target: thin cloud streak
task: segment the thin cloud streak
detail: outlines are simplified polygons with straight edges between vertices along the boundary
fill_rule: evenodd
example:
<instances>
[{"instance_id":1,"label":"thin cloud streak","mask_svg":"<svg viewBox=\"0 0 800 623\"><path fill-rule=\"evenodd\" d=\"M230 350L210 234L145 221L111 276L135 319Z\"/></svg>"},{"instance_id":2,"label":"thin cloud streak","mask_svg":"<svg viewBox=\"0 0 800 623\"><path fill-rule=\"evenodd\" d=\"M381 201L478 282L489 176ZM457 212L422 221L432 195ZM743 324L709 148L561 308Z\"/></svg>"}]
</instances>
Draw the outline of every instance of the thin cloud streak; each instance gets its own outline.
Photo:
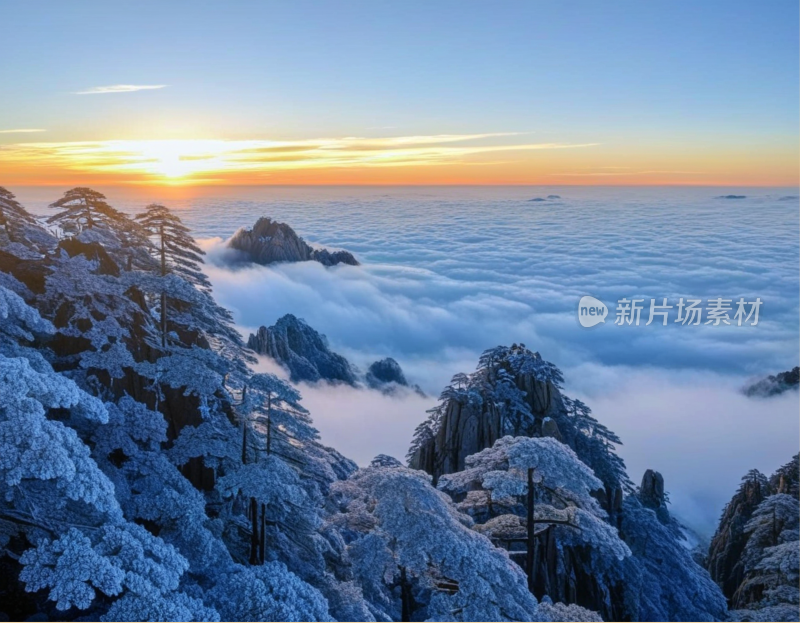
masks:
<instances>
[{"instance_id":1,"label":"thin cloud streak","mask_svg":"<svg viewBox=\"0 0 800 623\"><path fill-rule=\"evenodd\" d=\"M149 180L170 179L196 180L216 175L294 170L372 168L446 165L467 163L477 164L467 158L493 153L583 148L593 146L597 143L512 143L496 144L498 138L517 136L513 133L485 133L457 135L402 136L378 138L345 137L287 141L253 140L127 140L25 143L0 147L0 163L21 166L60 168L68 171L89 173L137 175ZM486 139L495 144L485 144Z\"/></svg>"},{"instance_id":2,"label":"thin cloud streak","mask_svg":"<svg viewBox=\"0 0 800 623\"><path fill-rule=\"evenodd\" d=\"M81 95L103 94L120 93L127 93L145 90L152 90L161 89L166 87L169 85L129 85L122 84L118 85L114 85L93 87L87 90L75 92L74 94Z\"/></svg>"},{"instance_id":3,"label":"thin cloud streak","mask_svg":"<svg viewBox=\"0 0 800 623\"><path fill-rule=\"evenodd\" d=\"M45 132L45 129L31 128L23 128L19 129L14 129L0 130L0 134L7 134L28 133L34 133Z\"/></svg>"},{"instance_id":4,"label":"thin cloud streak","mask_svg":"<svg viewBox=\"0 0 800 623\"><path fill-rule=\"evenodd\" d=\"M570 177L594 177L639 175L662 174L676 174L699 175L707 175L707 173L702 171L670 170L645 170L643 171L601 172L573 172L557 173L549 174L555 177L567 176ZM602 167L604 168L627 169L627 167Z\"/></svg>"}]
</instances>

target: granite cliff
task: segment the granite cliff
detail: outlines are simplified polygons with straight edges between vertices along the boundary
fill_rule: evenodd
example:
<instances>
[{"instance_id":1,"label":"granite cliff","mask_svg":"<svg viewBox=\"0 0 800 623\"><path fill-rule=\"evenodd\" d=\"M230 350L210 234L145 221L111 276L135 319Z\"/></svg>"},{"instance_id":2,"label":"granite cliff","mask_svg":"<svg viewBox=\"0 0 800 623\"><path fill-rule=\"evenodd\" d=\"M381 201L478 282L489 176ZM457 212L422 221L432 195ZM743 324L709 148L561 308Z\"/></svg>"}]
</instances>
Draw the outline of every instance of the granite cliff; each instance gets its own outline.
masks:
<instances>
[{"instance_id":1,"label":"granite cliff","mask_svg":"<svg viewBox=\"0 0 800 623\"><path fill-rule=\"evenodd\" d=\"M321 380L355 386L357 379L356 371L344 357L330 350L326 336L317 332L301 319L290 314L281 317L272 327L261 326L256 333L249 336L247 346L257 353L271 357L287 369L293 382L316 382Z\"/></svg>"},{"instance_id":2,"label":"granite cliff","mask_svg":"<svg viewBox=\"0 0 800 623\"><path fill-rule=\"evenodd\" d=\"M798 620L798 606L800 602L798 553L800 546L798 535L800 508L800 455L795 455L791 461L780 468L769 478L753 468L743 478L739 488L724 509L716 532L711 542L707 558L707 567L712 578L721 588L733 611L734 620L768 620L779 621Z\"/></svg>"},{"instance_id":3,"label":"granite cliff","mask_svg":"<svg viewBox=\"0 0 800 623\"><path fill-rule=\"evenodd\" d=\"M328 267L339 264L358 265L359 263L352 254L345 250L331 251L324 249L315 249L308 244L287 224L278 222L266 217L261 217L251 229L241 228L225 243L229 248L239 251L246 260L259 264L265 265L277 262L289 262L316 261Z\"/></svg>"},{"instance_id":4,"label":"granite cliff","mask_svg":"<svg viewBox=\"0 0 800 623\"><path fill-rule=\"evenodd\" d=\"M377 361L370 365L365 375L344 357L331 350L326 336L318 332L301 319L291 314L286 314L271 327L261 326L256 333L249 336L247 346L255 352L270 357L287 369L293 382L317 382L322 381L335 384L340 383L356 387L365 385L370 388L387 393L395 392L400 388L409 388L422 394L418 385L410 386L398 362L390 357Z\"/></svg>"}]
</instances>

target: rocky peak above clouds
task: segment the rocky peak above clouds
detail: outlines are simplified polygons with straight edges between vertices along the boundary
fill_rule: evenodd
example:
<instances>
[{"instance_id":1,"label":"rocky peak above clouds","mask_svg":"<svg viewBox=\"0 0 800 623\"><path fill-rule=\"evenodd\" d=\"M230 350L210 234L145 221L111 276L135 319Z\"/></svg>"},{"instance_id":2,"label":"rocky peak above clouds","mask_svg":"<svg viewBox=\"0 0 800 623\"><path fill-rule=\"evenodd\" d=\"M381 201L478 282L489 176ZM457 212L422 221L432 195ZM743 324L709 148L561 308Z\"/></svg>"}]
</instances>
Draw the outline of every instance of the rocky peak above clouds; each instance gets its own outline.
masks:
<instances>
[{"instance_id":1,"label":"rocky peak above clouds","mask_svg":"<svg viewBox=\"0 0 800 623\"><path fill-rule=\"evenodd\" d=\"M256 352L270 357L287 369L293 382L317 382L322 381L335 384L341 383L355 387L365 385L389 394L401 387L408 387L422 394L418 386L410 386L398 362L390 357L371 364L366 375L362 375L358 368L344 357L332 351L325 335L319 333L304 321L291 314L286 314L271 327L261 326L255 334L250 334L246 345Z\"/></svg>"},{"instance_id":2,"label":"rocky peak above clouds","mask_svg":"<svg viewBox=\"0 0 800 623\"><path fill-rule=\"evenodd\" d=\"M797 391L800 386L800 367L796 367L791 370L779 373L776 375L770 375L744 388L745 395L752 397L768 397L778 395L791 390Z\"/></svg>"},{"instance_id":3,"label":"rocky peak above clouds","mask_svg":"<svg viewBox=\"0 0 800 623\"><path fill-rule=\"evenodd\" d=\"M263 265L280 262L316 261L326 266L331 266L339 264L360 265L351 253L345 250L331 251L327 249L314 249L287 224L262 216L251 229L241 228L227 241L226 246L242 253L242 259Z\"/></svg>"}]
</instances>

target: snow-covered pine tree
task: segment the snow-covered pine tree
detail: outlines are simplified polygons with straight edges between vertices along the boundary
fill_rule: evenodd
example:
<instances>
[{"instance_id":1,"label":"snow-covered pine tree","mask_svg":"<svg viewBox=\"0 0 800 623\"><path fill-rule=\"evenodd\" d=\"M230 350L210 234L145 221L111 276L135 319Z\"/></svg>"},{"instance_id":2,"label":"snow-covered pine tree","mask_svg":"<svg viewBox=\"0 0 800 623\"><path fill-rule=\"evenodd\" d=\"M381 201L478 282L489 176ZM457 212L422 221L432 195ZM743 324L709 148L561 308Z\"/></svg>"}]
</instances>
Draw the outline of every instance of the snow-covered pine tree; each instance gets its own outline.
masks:
<instances>
[{"instance_id":1,"label":"snow-covered pine tree","mask_svg":"<svg viewBox=\"0 0 800 623\"><path fill-rule=\"evenodd\" d=\"M18 609L0 608L20 619L41 611L51 618L89 617L95 620L217 620L216 607L234 607L221 597L231 586L213 591L247 562L247 544L253 537L245 509L227 505L230 499L247 495L256 500L260 516L268 521L259 534L264 572L245 572L254 602L235 616L329 618L309 582L350 612L368 612L351 599L358 589L330 574L324 553L330 549L319 532L321 501L333 481L351 474L356 465L321 444L296 391L276 379L252 378L246 349L208 292L174 271L163 277L147 246L130 245L143 229L122 214L89 206L90 227L80 205L60 216L70 235L59 242L42 231L54 253L29 253L23 264L13 258L0 266L4 280L34 303L53 324L41 319L21 298L3 290L0 313L19 322L5 321L0 333L0 359L14 385L0 391L13 397L0 410L0 439L6 442L0 461L8 470L8 488L21 478L18 495L5 490L0 516L0 597L5 597L23 572L25 585L36 593L17 601ZM271 459L256 455L242 472L240 438L232 422L234 397L248 382L254 446L266 447L260 420L268 419L275 428ZM164 283L175 310L170 316L170 340L164 349L145 293L159 293ZM41 589L48 589L56 602L72 609L56 616ZM294 582L298 602L280 587ZM16 278L27 279L31 273L39 280L28 287ZM276 558L298 574L282 571ZM141 250L147 262L130 259ZM119 528L106 535L98 526ZM167 584L155 585L151 572ZM46 453L48 461L32 460ZM298 607L307 598L308 610Z\"/></svg>"},{"instance_id":2,"label":"snow-covered pine tree","mask_svg":"<svg viewBox=\"0 0 800 623\"><path fill-rule=\"evenodd\" d=\"M74 382L54 371L39 353L29 347L33 334L51 332L53 327L12 292L0 286L0 334L0 544L0 558L16 560L21 567L18 578L29 592L48 589L47 598L62 612L75 608L66 618L78 617L77 610L90 610L90 618L100 618L111 603L112 611L134 603L160 604L165 610L177 603L193 604L203 615L214 619L218 616L176 589L188 563L173 547L123 517L115 486L97 465L90 450L71 423L77 423L80 427L97 429L109 421L108 409L101 401L80 389ZM98 592L105 597L96 601Z\"/></svg>"},{"instance_id":3,"label":"snow-covered pine tree","mask_svg":"<svg viewBox=\"0 0 800 623\"><path fill-rule=\"evenodd\" d=\"M61 210L46 221L56 227L65 235L78 239L85 244L99 243L107 247L117 247L118 263L119 267L124 270L140 269L147 270L152 267L152 261L148 253L150 242L144 229L137 223L110 205L102 193L86 187L77 187L68 191L59 199L51 204L49 208Z\"/></svg>"},{"instance_id":4,"label":"snow-covered pine tree","mask_svg":"<svg viewBox=\"0 0 800 623\"><path fill-rule=\"evenodd\" d=\"M14 194L9 191L0 185L0 227L11 242L25 243L24 234L26 228L32 226L36 226L36 222L32 215L29 214L16 199Z\"/></svg>"},{"instance_id":5,"label":"snow-covered pine tree","mask_svg":"<svg viewBox=\"0 0 800 623\"><path fill-rule=\"evenodd\" d=\"M142 213L138 214L135 218L149 234L154 244L154 251L159 263L159 273L161 277L166 277L168 273L174 273L201 290L210 291L210 283L200 267L204 253L196 244L187 227L181 222L180 218L163 205L157 204L149 204ZM165 287L161 293L160 317L161 321L162 346L166 346L168 320L167 319L168 309L167 292Z\"/></svg>"},{"instance_id":6,"label":"snow-covered pine tree","mask_svg":"<svg viewBox=\"0 0 800 623\"><path fill-rule=\"evenodd\" d=\"M620 516L620 530L633 554L632 559L633 564L621 570L626 585L629 589L628 600L632 612L637 618L631 620L654 621L698 621L725 620L727 616L727 606L724 596L707 572L693 560L690 550L685 546L682 525L665 512L659 512L644 505L639 495L630 493L625 498Z\"/></svg>"},{"instance_id":7,"label":"snow-covered pine tree","mask_svg":"<svg viewBox=\"0 0 800 623\"><path fill-rule=\"evenodd\" d=\"M622 445L622 441L615 433L599 422L591 414L591 409L582 401L562 395L563 408L555 417L564 441L574 449L604 483L607 497L623 490L630 492L634 487L628 476L624 461L616 452L616 445ZM608 500L608 506L614 508L613 500Z\"/></svg>"},{"instance_id":8,"label":"snow-covered pine tree","mask_svg":"<svg viewBox=\"0 0 800 623\"><path fill-rule=\"evenodd\" d=\"M492 539L497 546L509 549L521 566L531 556L531 583L537 596L549 595L553 600L575 602L604 611L607 616L619 616L621 611L614 612L609 604L592 600L598 595L619 592L622 583L619 576L620 562L630 556L630 551L592 495L603 484L569 447L553 438L507 437L497 440L493 446L467 458L465 470L441 476L438 487L458 502L457 507L476 521L476 530ZM533 516L535 537L532 552L527 540L528 469L533 469Z\"/></svg>"},{"instance_id":9,"label":"snow-covered pine tree","mask_svg":"<svg viewBox=\"0 0 800 623\"><path fill-rule=\"evenodd\" d=\"M39 261L46 254L54 249L57 242L16 199L13 193L0 186L0 283L27 298L32 297L31 289L41 289L44 271ZM11 275L14 271L16 276Z\"/></svg>"},{"instance_id":10,"label":"snow-covered pine tree","mask_svg":"<svg viewBox=\"0 0 800 623\"><path fill-rule=\"evenodd\" d=\"M164 276L169 273L175 273L199 289L210 290L210 282L201 269L205 252L198 247L188 228L183 223L180 218L166 207L159 204L149 204L142 213L134 217L144 228L153 240L160 268L160 274Z\"/></svg>"},{"instance_id":11,"label":"snow-covered pine tree","mask_svg":"<svg viewBox=\"0 0 800 623\"><path fill-rule=\"evenodd\" d=\"M796 454L788 463L780 467L769 479L771 489L777 493L784 493L800 498L800 454Z\"/></svg>"},{"instance_id":12,"label":"snow-covered pine tree","mask_svg":"<svg viewBox=\"0 0 800 623\"><path fill-rule=\"evenodd\" d=\"M741 620L797 621L800 611L800 592L798 585L800 578L800 504L795 496L784 493L776 493L766 498L756 509L745 527L744 531L748 538L742 557L745 575L732 600L732 606L738 610L734 615Z\"/></svg>"},{"instance_id":13,"label":"snow-covered pine tree","mask_svg":"<svg viewBox=\"0 0 800 623\"><path fill-rule=\"evenodd\" d=\"M50 217L47 222L59 226L66 234L75 235L86 229L91 229L96 227L109 229L118 222L125 218L123 214L108 204L105 195L92 189L84 187L77 187L65 192L64 196L50 204L50 208L60 210L60 212Z\"/></svg>"},{"instance_id":14,"label":"snow-covered pine tree","mask_svg":"<svg viewBox=\"0 0 800 623\"><path fill-rule=\"evenodd\" d=\"M445 620L454 621L491 620L498 621L517 620L534 621L538 619L536 599L528 592L524 574L502 551L494 548L488 539L468 528L472 520L457 511L447 496L430 486L430 477L421 472L393 464L361 469L345 481L336 482L331 489L328 503L331 513L327 519L326 530L332 542L338 542L343 564L338 571L343 578L352 578L361 590L371 613L378 620Z\"/></svg>"}]
</instances>

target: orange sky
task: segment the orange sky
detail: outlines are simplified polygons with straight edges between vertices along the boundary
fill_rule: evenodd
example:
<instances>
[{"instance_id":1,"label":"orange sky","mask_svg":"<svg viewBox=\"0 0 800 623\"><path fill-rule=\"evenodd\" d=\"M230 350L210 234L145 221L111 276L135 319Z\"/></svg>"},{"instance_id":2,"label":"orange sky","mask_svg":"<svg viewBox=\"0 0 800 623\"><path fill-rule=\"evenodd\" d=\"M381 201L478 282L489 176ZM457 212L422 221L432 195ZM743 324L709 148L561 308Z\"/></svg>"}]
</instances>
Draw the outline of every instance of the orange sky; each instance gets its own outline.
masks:
<instances>
[{"instance_id":1,"label":"orange sky","mask_svg":"<svg viewBox=\"0 0 800 623\"><path fill-rule=\"evenodd\" d=\"M489 134L326 138L294 140L117 140L50 142L27 141L0 145L0 183L7 185L102 185L125 184L164 185L244 184L249 185L292 184L325 185L331 184L422 185L434 184L653 185L798 186L798 149L766 144L735 145L707 147L677 143L658 147L605 144L601 142L561 143L537 142L524 133Z\"/></svg>"}]
</instances>

